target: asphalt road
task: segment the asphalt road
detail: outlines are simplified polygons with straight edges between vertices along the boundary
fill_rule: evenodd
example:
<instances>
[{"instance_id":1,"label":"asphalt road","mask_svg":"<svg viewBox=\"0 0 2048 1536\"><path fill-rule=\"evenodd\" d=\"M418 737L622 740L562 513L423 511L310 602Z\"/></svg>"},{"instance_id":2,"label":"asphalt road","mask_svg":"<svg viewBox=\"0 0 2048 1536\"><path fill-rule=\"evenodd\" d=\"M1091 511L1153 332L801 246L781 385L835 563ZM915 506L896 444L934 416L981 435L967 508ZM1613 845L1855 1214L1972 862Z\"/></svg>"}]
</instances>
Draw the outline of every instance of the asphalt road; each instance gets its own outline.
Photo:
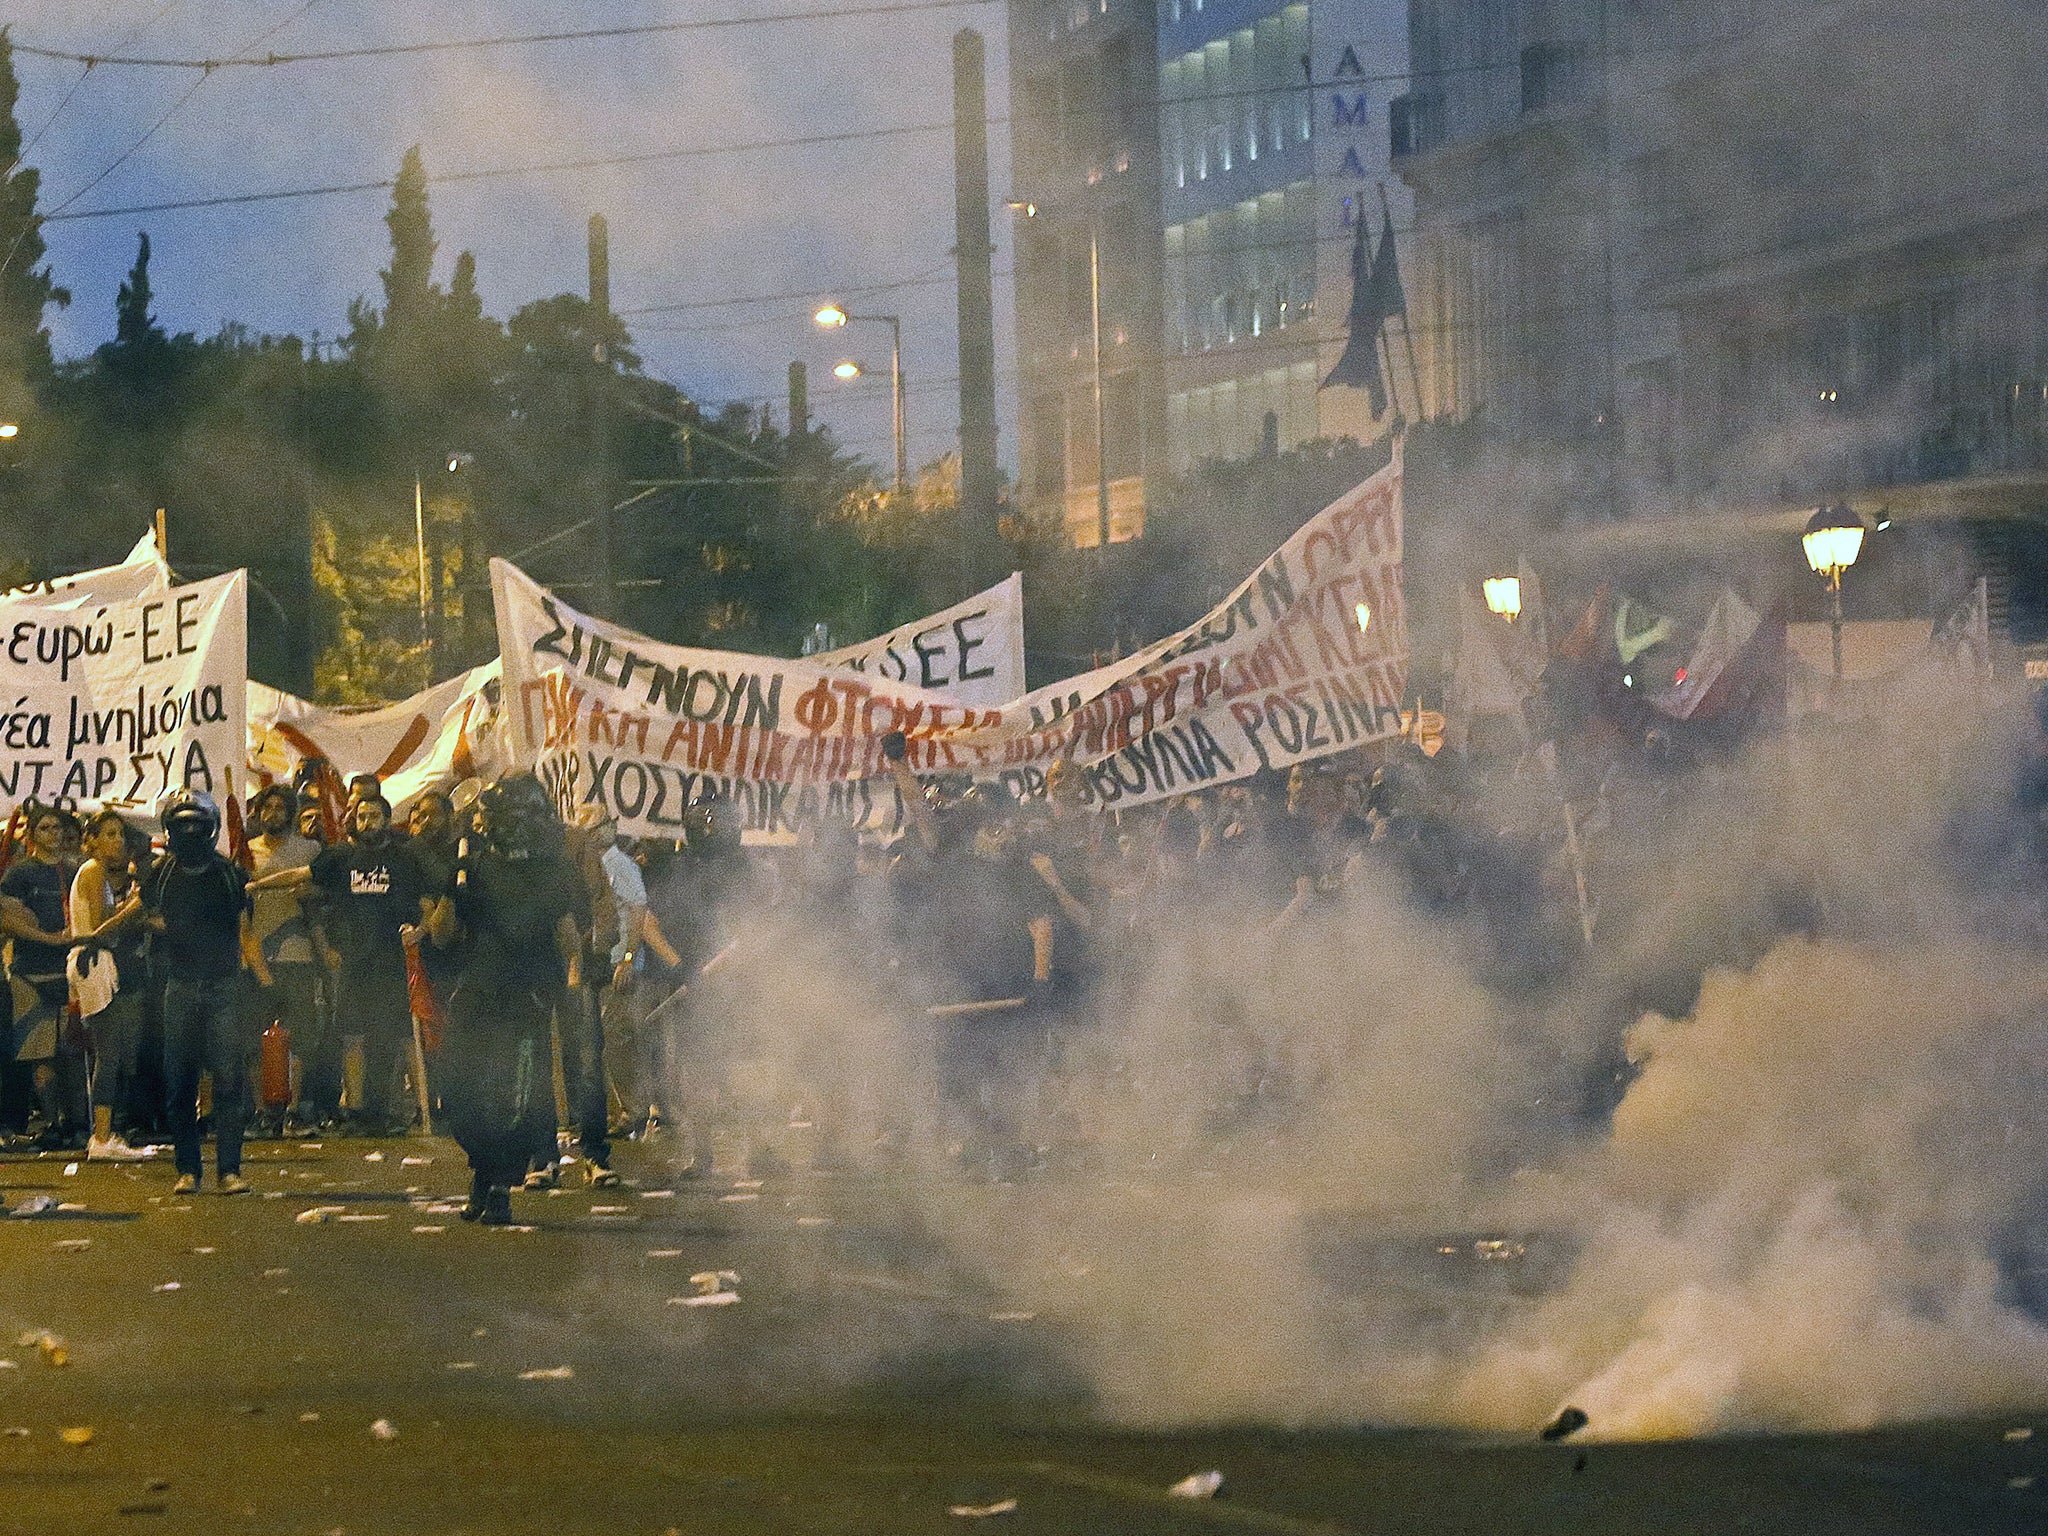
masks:
<instances>
[{"instance_id":1,"label":"asphalt road","mask_svg":"<svg viewBox=\"0 0 2048 1536\"><path fill-rule=\"evenodd\" d=\"M1422 1533L2037 1532L2048 1526L2048 1404L2038 1437L2008 1438L2026 1419L1946 1423L1868 1434L1619 1446L1389 1430L1131 1433L1100 1423L1053 1317L1016 1316L951 1268L887 1180L676 1181L654 1160L623 1156L630 1188L515 1197L527 1229L477 1230L455 1218L466 1177L448 1142L252 1143L247 1162L257 1196L171 1198L169 1166L76 1165L57 1157L0 1159L9 1204L47 1193L71 1208L0 1223L7 1279L0 1315L0 1531L70 1536L102 1531L269 1533L867 1533ZM731 1270L738 1303L691 1306L693 1273ZM1227 1479L1214 1501L1169 1497L1171 1483L1211 1467ZM981 1518L948 1511L1012 1501L1015 1509ZM61 1338L67 1362L55 1366L35 1335Z\"/></svg>"}]
</instances>

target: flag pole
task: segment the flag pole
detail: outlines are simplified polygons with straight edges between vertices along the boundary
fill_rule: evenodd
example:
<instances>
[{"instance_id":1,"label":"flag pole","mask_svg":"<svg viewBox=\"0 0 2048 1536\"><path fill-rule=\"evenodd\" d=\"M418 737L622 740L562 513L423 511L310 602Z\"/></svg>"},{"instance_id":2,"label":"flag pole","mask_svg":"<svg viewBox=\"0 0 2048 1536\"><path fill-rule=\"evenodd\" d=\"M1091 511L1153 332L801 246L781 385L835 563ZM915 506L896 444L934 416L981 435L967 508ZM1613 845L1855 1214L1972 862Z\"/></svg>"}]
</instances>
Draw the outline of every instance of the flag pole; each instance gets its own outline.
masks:
<instances>
[{"instance_id":1,"label":"flag pole","mask_svg":"<svg viewBox=\"0 0 2048 1536\"><path fill-rule=\"evenodd\" d=\"M1411 324L1408 315L1404 294L1400 317L1403 328L1404 346L1411 375L1411 384L1414 392L1418 420L1422 419L1424 406ZM1377 183L1377 190L1386 226L1391 230L1391 213L1384 182ZM1392 380L1391 346L1389 341L1389 384Z\"/></svg>"}]
</instances>

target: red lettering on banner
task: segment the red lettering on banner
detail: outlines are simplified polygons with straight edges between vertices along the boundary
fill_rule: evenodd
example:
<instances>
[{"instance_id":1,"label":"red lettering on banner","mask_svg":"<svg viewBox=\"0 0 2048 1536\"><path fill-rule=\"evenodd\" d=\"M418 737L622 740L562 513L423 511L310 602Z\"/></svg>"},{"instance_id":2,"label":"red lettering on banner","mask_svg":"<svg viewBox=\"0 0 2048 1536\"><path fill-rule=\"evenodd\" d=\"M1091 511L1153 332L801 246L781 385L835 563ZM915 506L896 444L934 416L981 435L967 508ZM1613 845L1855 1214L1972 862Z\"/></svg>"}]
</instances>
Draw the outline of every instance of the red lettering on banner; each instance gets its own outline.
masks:
<instances>
[{"instance_id":1,"label":"red lettering on banner","mask_svg":"<svg viewBox=\"0 0 2048 1536\"><path fill-rule=\"evenodd\" d=\"M732 751L736 727L729 725L705 724L702 729L698 747L698 757L692 766L702 772L723 773Z\"/></svg>"},{"instance_id":2,"label":"red lettering on banner","mask_svg":"<svg viewBox=\"0 0 2048 1536\"><path fill-rule=\"evenodd\" d=\"M663 762L674 762L679 747L683 749L683 760L694 768L698 747L698 728L697 723L686 718L679 718L672 728L661 755Z\"/></svg>"}]
</instances>

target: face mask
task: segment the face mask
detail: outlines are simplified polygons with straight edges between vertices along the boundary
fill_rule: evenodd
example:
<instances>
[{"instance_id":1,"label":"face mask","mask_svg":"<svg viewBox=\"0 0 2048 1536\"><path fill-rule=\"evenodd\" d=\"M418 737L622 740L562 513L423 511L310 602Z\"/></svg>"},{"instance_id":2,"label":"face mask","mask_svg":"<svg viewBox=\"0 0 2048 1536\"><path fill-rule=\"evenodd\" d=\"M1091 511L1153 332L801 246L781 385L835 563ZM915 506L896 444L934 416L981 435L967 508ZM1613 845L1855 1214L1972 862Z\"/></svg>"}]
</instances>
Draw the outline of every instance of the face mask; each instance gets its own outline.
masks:
<instances>
[{"instance_id":1,"label":"face mask","mask_svg":"<svg viewBox=\"0 0 2048 1536\"><path fill-rule=\"evenodd\" d=\"M167 844L174 857L183 862L203 862L213 850L213 842L198 828L179 827L166 830Z\"/></svg>"}]
</instances>

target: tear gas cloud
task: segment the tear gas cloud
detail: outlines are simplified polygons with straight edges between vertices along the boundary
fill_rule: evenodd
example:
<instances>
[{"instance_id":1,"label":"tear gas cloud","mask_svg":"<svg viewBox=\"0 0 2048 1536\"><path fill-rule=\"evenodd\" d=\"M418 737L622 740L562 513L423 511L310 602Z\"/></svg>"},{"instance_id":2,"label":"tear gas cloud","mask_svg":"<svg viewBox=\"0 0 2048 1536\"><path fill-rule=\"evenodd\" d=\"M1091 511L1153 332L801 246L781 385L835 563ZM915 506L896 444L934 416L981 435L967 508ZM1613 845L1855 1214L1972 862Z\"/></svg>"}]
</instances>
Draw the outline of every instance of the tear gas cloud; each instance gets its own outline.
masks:
<instances>
[{"instance_id":1,"label":"tear gas cloud","mask_svg":"<svg viewBox=\"0 0 2048 1536\"><path fill-rule=\"evenodd\" d=\"M1931 736L1901 750L1840 740L1779 742L1686 782L1645 821L1619 803L1588 826L1595 854L1636 871L1607 880L1601 958L1555 971L1511 951L1556 940L1520 910L1453 918L1423 912L1403 879L1373 862L1341 912L1268 936L1265 908L1173 890L1162 923L1106 977L1103 1017L1064 1040L1073 1067L1050 1097L1013 1099L1026 1142L1081 1141L1100 1162L964 1193L934 1111L937 1032L904 1003L918 979L851 961L880 932L880 913L759 946L735 991L705 998L697 1035L740 1042L761 1100L754 1142L801 1151L778 1106L800 1102L854 1162L921 1175L898 1183L918 1231L940 1239L953 1282L1046 1320L1107 1418L1137 1424L1383 1422L1533 1431L1568 1403L1590 1414L1589 1437L1665 1437L1759 1428L1837 1428L2038 1403L2048 1388L2048 1333L2020 1301L2048 1112L2043 1037L2048 968L2010 920L2013 890L1957 865L1957 805L1990 805L2020 759L2011 734L1965 753ZM838 1369L889 1370L891 1349L851 1339ZM1945 765L1940 793L1914 791L1915 762ZM1478 836L1483 793L1454 814ZM787 915L760 914L760 932L789 933ZM1551 910L1576 943L1568 893Z\"/></svg>"}]
</instances>

